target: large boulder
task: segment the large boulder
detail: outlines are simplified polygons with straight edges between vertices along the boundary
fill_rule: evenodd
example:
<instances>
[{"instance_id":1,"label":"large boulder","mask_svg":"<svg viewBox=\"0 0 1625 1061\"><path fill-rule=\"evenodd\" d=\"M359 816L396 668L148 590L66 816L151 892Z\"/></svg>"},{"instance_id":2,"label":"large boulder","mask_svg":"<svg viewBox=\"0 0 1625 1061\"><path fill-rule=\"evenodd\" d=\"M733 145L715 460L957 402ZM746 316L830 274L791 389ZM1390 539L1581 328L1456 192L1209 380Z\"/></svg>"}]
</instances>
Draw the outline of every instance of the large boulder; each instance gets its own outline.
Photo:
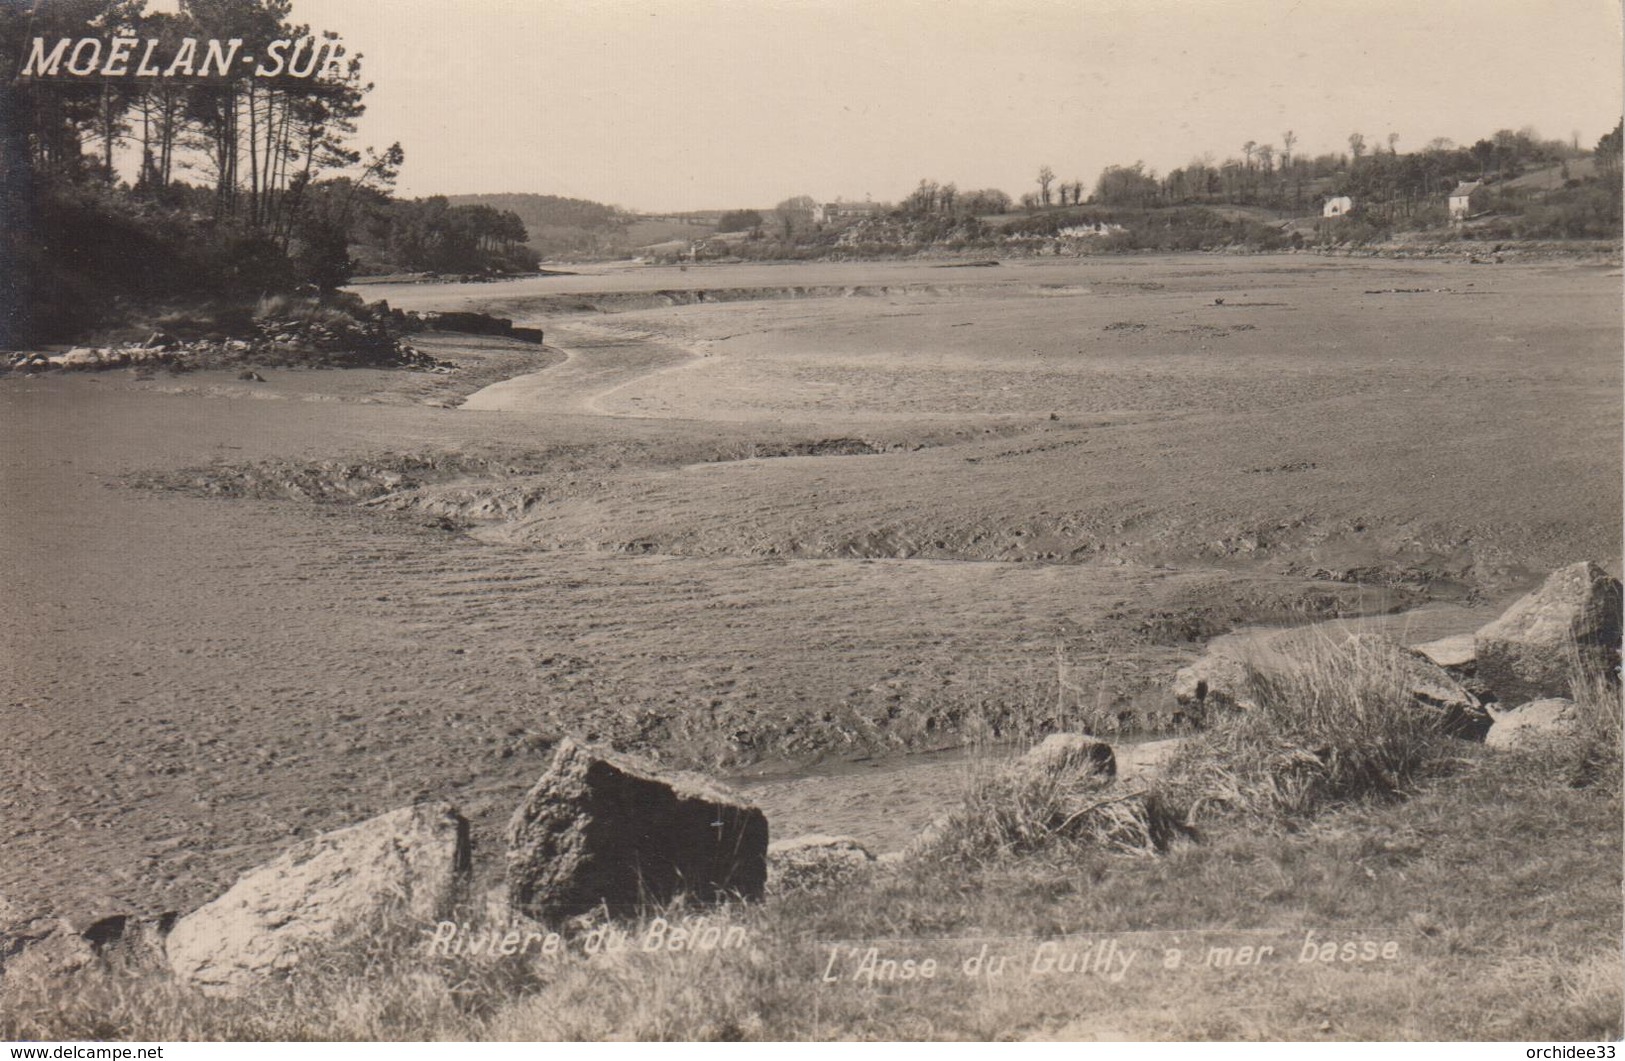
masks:
<instances>
[{"instance_id":1,"label":"large boulder","mask_svg":"<svg viewBox=\"0 0 1625 1061\"><path fill-rule=\"evenodd\" d=\"M1499 618L1479 630L1475 637L1477 653L1476 676L1504 703L1518 703L1550 697L1573 697L1579 693L1575 681L1616 680L1620 663L1622 584L1593 562L1583 561L1555 571L1539 589L1519 600Z\"/></svg>"},{"instance_id":2,"label":"large boulder","mask_svg":"<svg viewBox=\"0 0 1625 1061\"><path fill-rule=\"evenodd\" d=\"M431 924L446 915L458 900L471 862L468 822L448 804L420 804L303 841L274 861L246 873L225 894L177 921L167 940L168 959L174 974L209 994L238 995L261 981L291 973L308 952L346 943L397 918L412 924Z\"/></svg>"},{"instance_id":3,"label":"large boulder","mask_svg":"<svg viewBox=\"0 0 1625 1061\"><path fill-rule=\"evenodd\" d=\"M1449 673L1424 654L1377 634L1365 632L1351 634L1322 626L1273 633L1254 642L1238 642L1210 649L1209 654L1176 674L1173 693L1181 703L1204 708L1219 706L1242 710L1254 709L1259 692L1328 652L1351 655L1369 673L1394 675L1421 705L1442 711L1445 731L1470 739L1482 739L1491 722L1476 696Z\"/></svg>"},{"instance_id":4,"label":"large boulder","mask_svg":"<svg viewBox=\"0 0 1625 1061\"><path fill-rule=\"evenodd\" d=\"M1572 734L1578 727L1577 709L1574 702L1565 698L1549 698L1527 703L1508 711L1498 713L1485 739L1486 747L1508 749L1527 747Z\"/></svg>"},{"instance_id":5,"label":"large boulder","mask_svg":"<svg viewBox=\"0 0 1625 1061\"><path fill-rule=\"evenodd\" d=\"M682 895L706 903L733 896L758 898L765 888L768 827L764 813L743 797L698 776L663 770L632 757L589 747L567 738L558 744L551 764L515 812L508 826L507 876L509 903L515 912L547 921L604 907L617 916Z\"/></svg>"}]
</instances>

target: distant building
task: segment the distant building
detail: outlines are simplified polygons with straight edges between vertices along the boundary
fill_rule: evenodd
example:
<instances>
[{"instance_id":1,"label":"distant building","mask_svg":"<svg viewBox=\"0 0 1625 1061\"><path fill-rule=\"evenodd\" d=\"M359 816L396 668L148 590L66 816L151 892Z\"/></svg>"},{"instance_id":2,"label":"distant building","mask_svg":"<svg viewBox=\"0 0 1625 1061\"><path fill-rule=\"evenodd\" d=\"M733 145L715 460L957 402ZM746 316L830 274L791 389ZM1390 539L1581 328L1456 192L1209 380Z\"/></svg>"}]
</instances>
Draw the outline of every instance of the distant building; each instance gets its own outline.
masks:
<instances>
[{"instance_id":1,"label":"distant building","mask_svg":"<svg viewBox=\"0 0 1625 1061\"><path fill-rule=\"evenodd\" d=\"M1450 220L1461 221L1479 212L1482 205L1484 186L1480 181L1460 182L1449 194L1448 203Z\"/></svg>"},{"instance_id":2,"label":"distant building","mask_svg":"<svg viewBox=\"0 0 1625 1061\"><path fill-rule=\"evenodd\" d=\"M884 213L886 209L884 205L871 202L837 202L824 204L821 208L823 218L821 222L826 221L830 222L845 221L874 217Z\"/></svg>"},{"instance_id":3,"label":"distant building","mask_svg":"<svg viewBox=\"0 0 1625 1061\"><path fill-rule=\"evenodd\" d=\"M1323 217L1330 218L1344 216L1353 210L1354 204L1351 197L1345 195L1329 198L1323 206Z\"/></svg>"}]
</instances>

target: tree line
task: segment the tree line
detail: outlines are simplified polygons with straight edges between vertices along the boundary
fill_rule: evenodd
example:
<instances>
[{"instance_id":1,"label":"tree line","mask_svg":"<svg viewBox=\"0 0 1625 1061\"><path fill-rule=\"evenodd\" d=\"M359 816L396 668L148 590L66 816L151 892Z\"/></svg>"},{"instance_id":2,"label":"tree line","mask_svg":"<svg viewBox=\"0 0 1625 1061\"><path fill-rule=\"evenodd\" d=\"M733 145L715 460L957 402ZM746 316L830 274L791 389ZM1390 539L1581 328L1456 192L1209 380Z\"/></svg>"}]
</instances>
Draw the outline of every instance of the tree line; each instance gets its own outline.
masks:
<instances>
[{"instance_id":1,"label":"tree line","mask_svg":"<svg viewBox=\"0 0 1625 1061\"><path fill-rule=\"evenodd\" d=\"M1348 150L1309 155L1298 150L1299 136L1289 128L1276 142L1245 141L1238 155L1218 161L1209 153L1161 176L1141 163L1107 165L1086 197L1082 181L1060 181L1050 165L1038 168L1034 188L1016 201L1029 217L1002 225L1004 231L1040 234L1064 227L1062 222L1034 224L1056 208L1088 206L1140 212L1227 205L1257 207L1282 215L1317 212L1327 198L1344 194L1354 199L1363 222L1375 231L1403 223L1424 226L1446 220L1444 196L1461 181L1480 181L1494 189L1483 201L1512 219L1495 230L1497 237L1604 238L1618 234L1624 122L1589 148L1582 147L1577 134L1568 141L1541 138L1534 129L1503 129L1465 146L1439 137L1410 152L1401 152L1397 133L1375 141L1356 131L1347 138ZM923 219L958 222L1005 213L1014 205L1006 193L991 189L966 193L928 178L900 203L892 216L918 224ZM1557 167L1563 186L1534 193L1508 184L1529 171ZM1213 240L1214 234L1187 209L1182 223L1198 242ZM1572 176L1569 164L1587 156L1595 162L1595 175ZM951 230L956 238L976 240L984 234L962 223Z\"/></svg>"},{"instance_id":2,"label":"tree line","mask_svg":"<svg viewBox=\"0 0 1625 1061\"><path fill-rule=\"evenodd\" d=\"M1328 195L1348 195L1358 200L1382 204L1393 216L1413 216L1424 203L1435 203L1459 181L1509 181L1533 169L1565 164L1590 153L1602 160L1618 155L1607 136L1590 152L1580 147L1577 137L1569 141L1542 139L1533 129L1502 129L1469 145L1458 145L1446 138L1435 138L1417 150L1402 154L1392 133L1375 145L1358 130L1347 137L1348 151L1306 155L1295 152L1298 137L1291 129L1282 132L1279 145L1249 140L1241 146L1241 154L1217 162L1208 154L1160 177L1141 163L1109 166L1099 177L1090 201L1105 205L1144 207L1227 203L1290 211L1311 209Z\"/></svg>"},{"instance_id":3,"label":"tree line","mask_svg":"<svg viewBox=\"0 0 1625 1061\"><path fill-rule=\"evenodd\" d=\"M348 281L355 266L350 249L364 243L370 258L396 269L483 272L536 267L523 225L512 212L435 200L403 203L390 194L406 154L398 143L376 151L353 143L373 85L365 79L361 54L345 54L336 34L294 21L291 0L181 0L176 12L147 11L146 0L51 0L0 5L0 73L8 95L0 110L0 269L21 281L0 304L0 344L56 335L105 319L114 303L243 298L307 286L326 292ZM290 42L294 59L270 76L58 77L23 76L33 39L85 38L154 40L160 54L174 54L186 40L242 40L241 54L265 56L274 42ZM311 77L312 58L317 52L334 59Z\"/></svg>"},{"instance_id":4,"label":"tree line","mask_svg":"<svg viewBox=\"0 0 1625 1061\"><path fill-rule=\"evenodd\" d=\"M1036 188L1015 200L997 188L961 193L954 186L926 179L897 207L907 217L997 215L1017 205L1028 211L1087 204L1141 209L1224 204L1258 206L1280 211L1311 210L1330 194L1384 203L1393 213L1407 217L1463 181L1507 182L1533 169L1562 165L1589 155L1597 160L1599 178L1610 183L1619 172L1620 130L1608 133L1591 149L1581 148L1577 136L1569 141L1544 139L1528 129L1502 129L1469 145L1458 145L1446 138L1435 138L1418 150L1402 154L1394 133L1375 146L1359 131L1348 136L1348 151L1305 155L1296 150L1300 138L1290 129L1281 133L1279 143L1248 140L1237 155L1217 162L1210 152L1160 176L1141 162L1105 167L1086 196L1082 180L1060 181L1050 165L1040 166L1035 179Z\"/></svg>"},{"instance_id":5,"label":"tree line","mask_svg":"<svg viewBox=\"0 0 1625 1061\"><path fill-rule=\"evenodd\" d=\"M119 155L134 155L130 192L135 199L171 204L194 198L183 192L201 185L212 191L212 215L240 223L286 247L295 240L311 188L327 173L348 173L357 186L387 187L404 157L398 144L378 153L356 151L349 143L372 86L362 78L362 55L349 56L317 77L297 77L287 70L275 76L51 79L18 76L29 40L94 35L159 40L161 51L175 51L184 39L242 39L244 52L264 54L271 41L293 39L339 48L336 35L291 22L291 0L182 0L178 13L147 12L145 0L55 0L0 9L3 73L12 94L12 153L23 157L35 181L49 184L120 183Z\"/></svg>"}]
</instances>

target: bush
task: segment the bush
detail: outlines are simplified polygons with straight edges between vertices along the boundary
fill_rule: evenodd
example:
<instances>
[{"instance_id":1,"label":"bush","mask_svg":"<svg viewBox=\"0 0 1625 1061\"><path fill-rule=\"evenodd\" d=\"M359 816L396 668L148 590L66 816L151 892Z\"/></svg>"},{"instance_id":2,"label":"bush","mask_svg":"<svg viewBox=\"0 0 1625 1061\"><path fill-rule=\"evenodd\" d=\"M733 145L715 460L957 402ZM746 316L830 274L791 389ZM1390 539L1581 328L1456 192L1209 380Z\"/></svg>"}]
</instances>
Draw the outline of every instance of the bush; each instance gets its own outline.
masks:
<instances>
[{"instance_id":1,"label":"bush","mask_svg":"<svg viewBox=\"0 0 1625 1061\"><path fill-rule=\"evenodd\" d=\"M265 293L291 290L301 280L295 266L272 239L245 226L195 215L186 209L139 201L125 192L96 185L61 185L41 188L32 203L26 233L12 248L24 282L16 300L31 318L12 321L0 343L13 344L74 340L98 328L117 325L139 308L171 301L243 300Z\"/></svg>"},{"instance_id":2,"label":"bush","mask_svg":"<svg viewBox=\"0 0 1625 1061\"><path fill-rule=\"evenodd\" d=\"M1175 207L1151 209L1117 208L1089 208L1081 210L1051 211L1007 222L1002 231L1008 236L1056 237L1067 229L1085 225L1107 229L1106 234L1091 241L1091 247L1110 252L1134 250L1177 251L1209 251L1230 249L1275 250L1292 245L1292 236L1277 226L1249 218L1230 218L1206 207Z\"/></svg>"},{"instance_id":3,"label":"bush","mask_svg":"<svg viewBox=\"0 0 1625 1061\"><path fill-rule=\"evenodd\" d=\"M1618 185L1593 182L1552 192L1541 200L1526 206L1522 215L1512 226L1518 238L1593 238L1602 239L1619 237L1622 223L1621 190Z\"/></svg>"},{"instance_id":4,"label":"bush","mask_svg":"<svg viewBox=\"0 0 1625 1061\"><path fill-rule=\"evenodd\" d=\"M981 767L972 778L963 802L929 829L913 853L919 859L949 863L984 862L1048 851L1089 848L1141 854L1162 850L1182 825L1160 797L1120 785L1104 774L1074 767L1041 767L1019 759L1005 766Z\"/></svg>"},{"instance_id":5,"label":"bush","mask_svg":"<svg viewBox=\"0 0 1625 1061\"><path fill-rule=\"evenodd\" d=\"M1376 216L1365 213L1355 213L1338 218L1324 219L1317 223L1317 243L1323 246L1346 245L1361 246L1388 238L1392 232L1392 226Z\"/></svg>"},{"instance_id":6,"label":"bush","mask_svg":"<svg viewBox=\"0 0 1625 1061\"><path fill-rule=\"evenodd\" d=\"M1417 705L1398 655L1371 653L1358 638L1339 644L1328 639L1311 642L1292 659L1266 671L1248 667L1255 708L1226 716L1184 748L1164 784L1166 797L1191 807L1193 818L1207 812L1240 816L1264 823L1303 820L1332 805L1401 795L1450 755L1450 738L1444 735L1445 713Z\"/></svg>"}]
</instances>

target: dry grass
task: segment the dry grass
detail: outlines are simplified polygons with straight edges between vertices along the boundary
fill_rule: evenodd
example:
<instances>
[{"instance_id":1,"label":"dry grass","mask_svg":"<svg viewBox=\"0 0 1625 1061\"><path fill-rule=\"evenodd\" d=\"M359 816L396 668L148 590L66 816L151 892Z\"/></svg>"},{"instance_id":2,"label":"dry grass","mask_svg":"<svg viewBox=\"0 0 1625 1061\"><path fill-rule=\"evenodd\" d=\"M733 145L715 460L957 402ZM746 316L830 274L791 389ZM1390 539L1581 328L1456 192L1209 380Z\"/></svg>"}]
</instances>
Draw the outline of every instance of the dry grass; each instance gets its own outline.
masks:
<instances>
[{"instance_id":1,"label":"dry grass","mask_svg":"<svg viewBox=\"0 0 1625 1061\"><path fill-rule=\"evenodd\" d=\"M330 305L324 305L317 299L278 294L259 297L253 315L256 321L274 320L283 323L291 323L302 329L315 325L344 326L354 325L354 317L344 310Z\"/></svg>"},{"instance_id":2,"label":"dry grass","mask_svg":"<svg viewBox=\"0 0 1625 1061\"><path fill-rule=\"evenodd\" d=\"M1570 784L1579 787L1598 784L1618 794L1625 780L1625 706L1620 685L1610 675L1584 672L1577 667L1575 673L1584 675L1573 680L1572 685L1575 695L1575 729L1572 735L1560 741L1571 765Z\"/></svg>"},{"instance_id":3,"label":"dry grass","mask_svg":"<svg viewBox=\"0 0 1625 1061\"><path fill-rule=\"evenodd\" d=\"M972 866L1036 853L1085 848L1144 855L1164 849L1178 824L1159 798L1140 789L1121 786L1104 774L1077 768L1044 768L1020 759L1010 763L989 764L985 759L974 764L964 800L934 824L912 852L920 861Z\"/></svg>"},{"instance_id":4,"label":"dry grass","mask_svg":"<svg viewBox=\"0 0 1625 1061\"><path fill-rule=\"evenodd\" d=\"M1600 788L1573 789L1559 763L1468 752L1466 770L1418 784L1409 801L1349 804L1289 832L1236 823L1215 828L1206 843L1175 845L1165 856L1126 858L1080 843L1057 843L984 862L944 860L882 868L839 889L795 893L705 914L747 932L747 946L703 952L626 950L585 956L577 944L558 960L429 957L409 944L419 925L339 952L296 979L235 1000L209 1000L188 992L160 972L89 972L68 985L41 985L0 1007L0 1036L11 1039L788 1039L1137 1038L1168 1039L1608 1039L1621 1033L1619 802ZM1020 956L1043 942L1107 938L1143 951L1129 977L1044 976L1015 969L995 983L946 974L932 981L874 983L823 980L831 940L877 946L888 956L938 954L953 969L986 941ZM1255 968L1163 968L1158 956L1178 939L1225 946L1263 940L1279 946L1282 960ZM1302 964L1297 953L1307 931L1323 938L1340 930L1401 944L1398 961L1360 965ZM645 938L656 916L676 921L689 912L675 905L621 925L634 941Z\"/></svg>"},{"instance_id":5,"label":"dry grass","mask_svg":"<svg viewBox=\"0 0 1625 1061\"><path fill-rule=\"evenodd\" d=\"M1255 708L1226 715L1182 749L1164 786L1170 800L1188 806L1193 817L1233 813L1260 822L1298 822L1336 804L1403 795L1420 779L1448 762L1459 747L1443 734L1445 714L1418 707L1399 657L1370 652L1363 640L1337 641L1327 636L1295 649L1291 659L1275 662L1268 668L1248 667Z\"/></svg>"},{"instance_id":6,"label":"dry grass","mask_svg":"<svg viewBox=\"0 0 1625 1061\"><path fill-rule=\"evenodd\" d=\"M1397 669L1330 641L1288 670L1254 678L1258 709L1229 717L1192 744L1167 778L1142 791L1088 771L979 759L966 777L966 797L907 858L839 884L701 912L675 902L618 925L631 945L588 955L584 921L561 927L570 942L556 958L427 955L422 925L400 924L309 961L295 978L235 1000L204 1000L156 969L91 969L64 985L8 983L0 1036L12 1039L291 1039L594 1040L1082 1038L1221 1039L1609 1039L1621 1035L1625 977L1621 962L1619 785L1572 784L1578 751L1618 764L1619 693L1601 684L1584 697L1581 728L1567 747L1498 754L1440 736L1437 717L1417 708ZM1031 961L1038 945L1078 946L1111 938L1140 951L1131 976L1045 976ZM938 956L946 973L932 980L864 982L843 957L830 981L828 959L847 945L897 958ZM660 925L698 919L742 930L741 946L701 951L646 948ZM1395 961L1347 964L1304 963L1299 952L1309 936L1397 942ZM985 944L1014 956L1010 974L995 981L960 975L963 960ZM1205 955L1263 941L1277 948L1270 963L1234 968ZM1205 843L1169 845L1180 825L1170 806L1204 822ZM475 932L495 927L482 907L459 912ZM1183 946L1195 963L1172 970L1158 958Z\"/></svg>"}]
</instances>

